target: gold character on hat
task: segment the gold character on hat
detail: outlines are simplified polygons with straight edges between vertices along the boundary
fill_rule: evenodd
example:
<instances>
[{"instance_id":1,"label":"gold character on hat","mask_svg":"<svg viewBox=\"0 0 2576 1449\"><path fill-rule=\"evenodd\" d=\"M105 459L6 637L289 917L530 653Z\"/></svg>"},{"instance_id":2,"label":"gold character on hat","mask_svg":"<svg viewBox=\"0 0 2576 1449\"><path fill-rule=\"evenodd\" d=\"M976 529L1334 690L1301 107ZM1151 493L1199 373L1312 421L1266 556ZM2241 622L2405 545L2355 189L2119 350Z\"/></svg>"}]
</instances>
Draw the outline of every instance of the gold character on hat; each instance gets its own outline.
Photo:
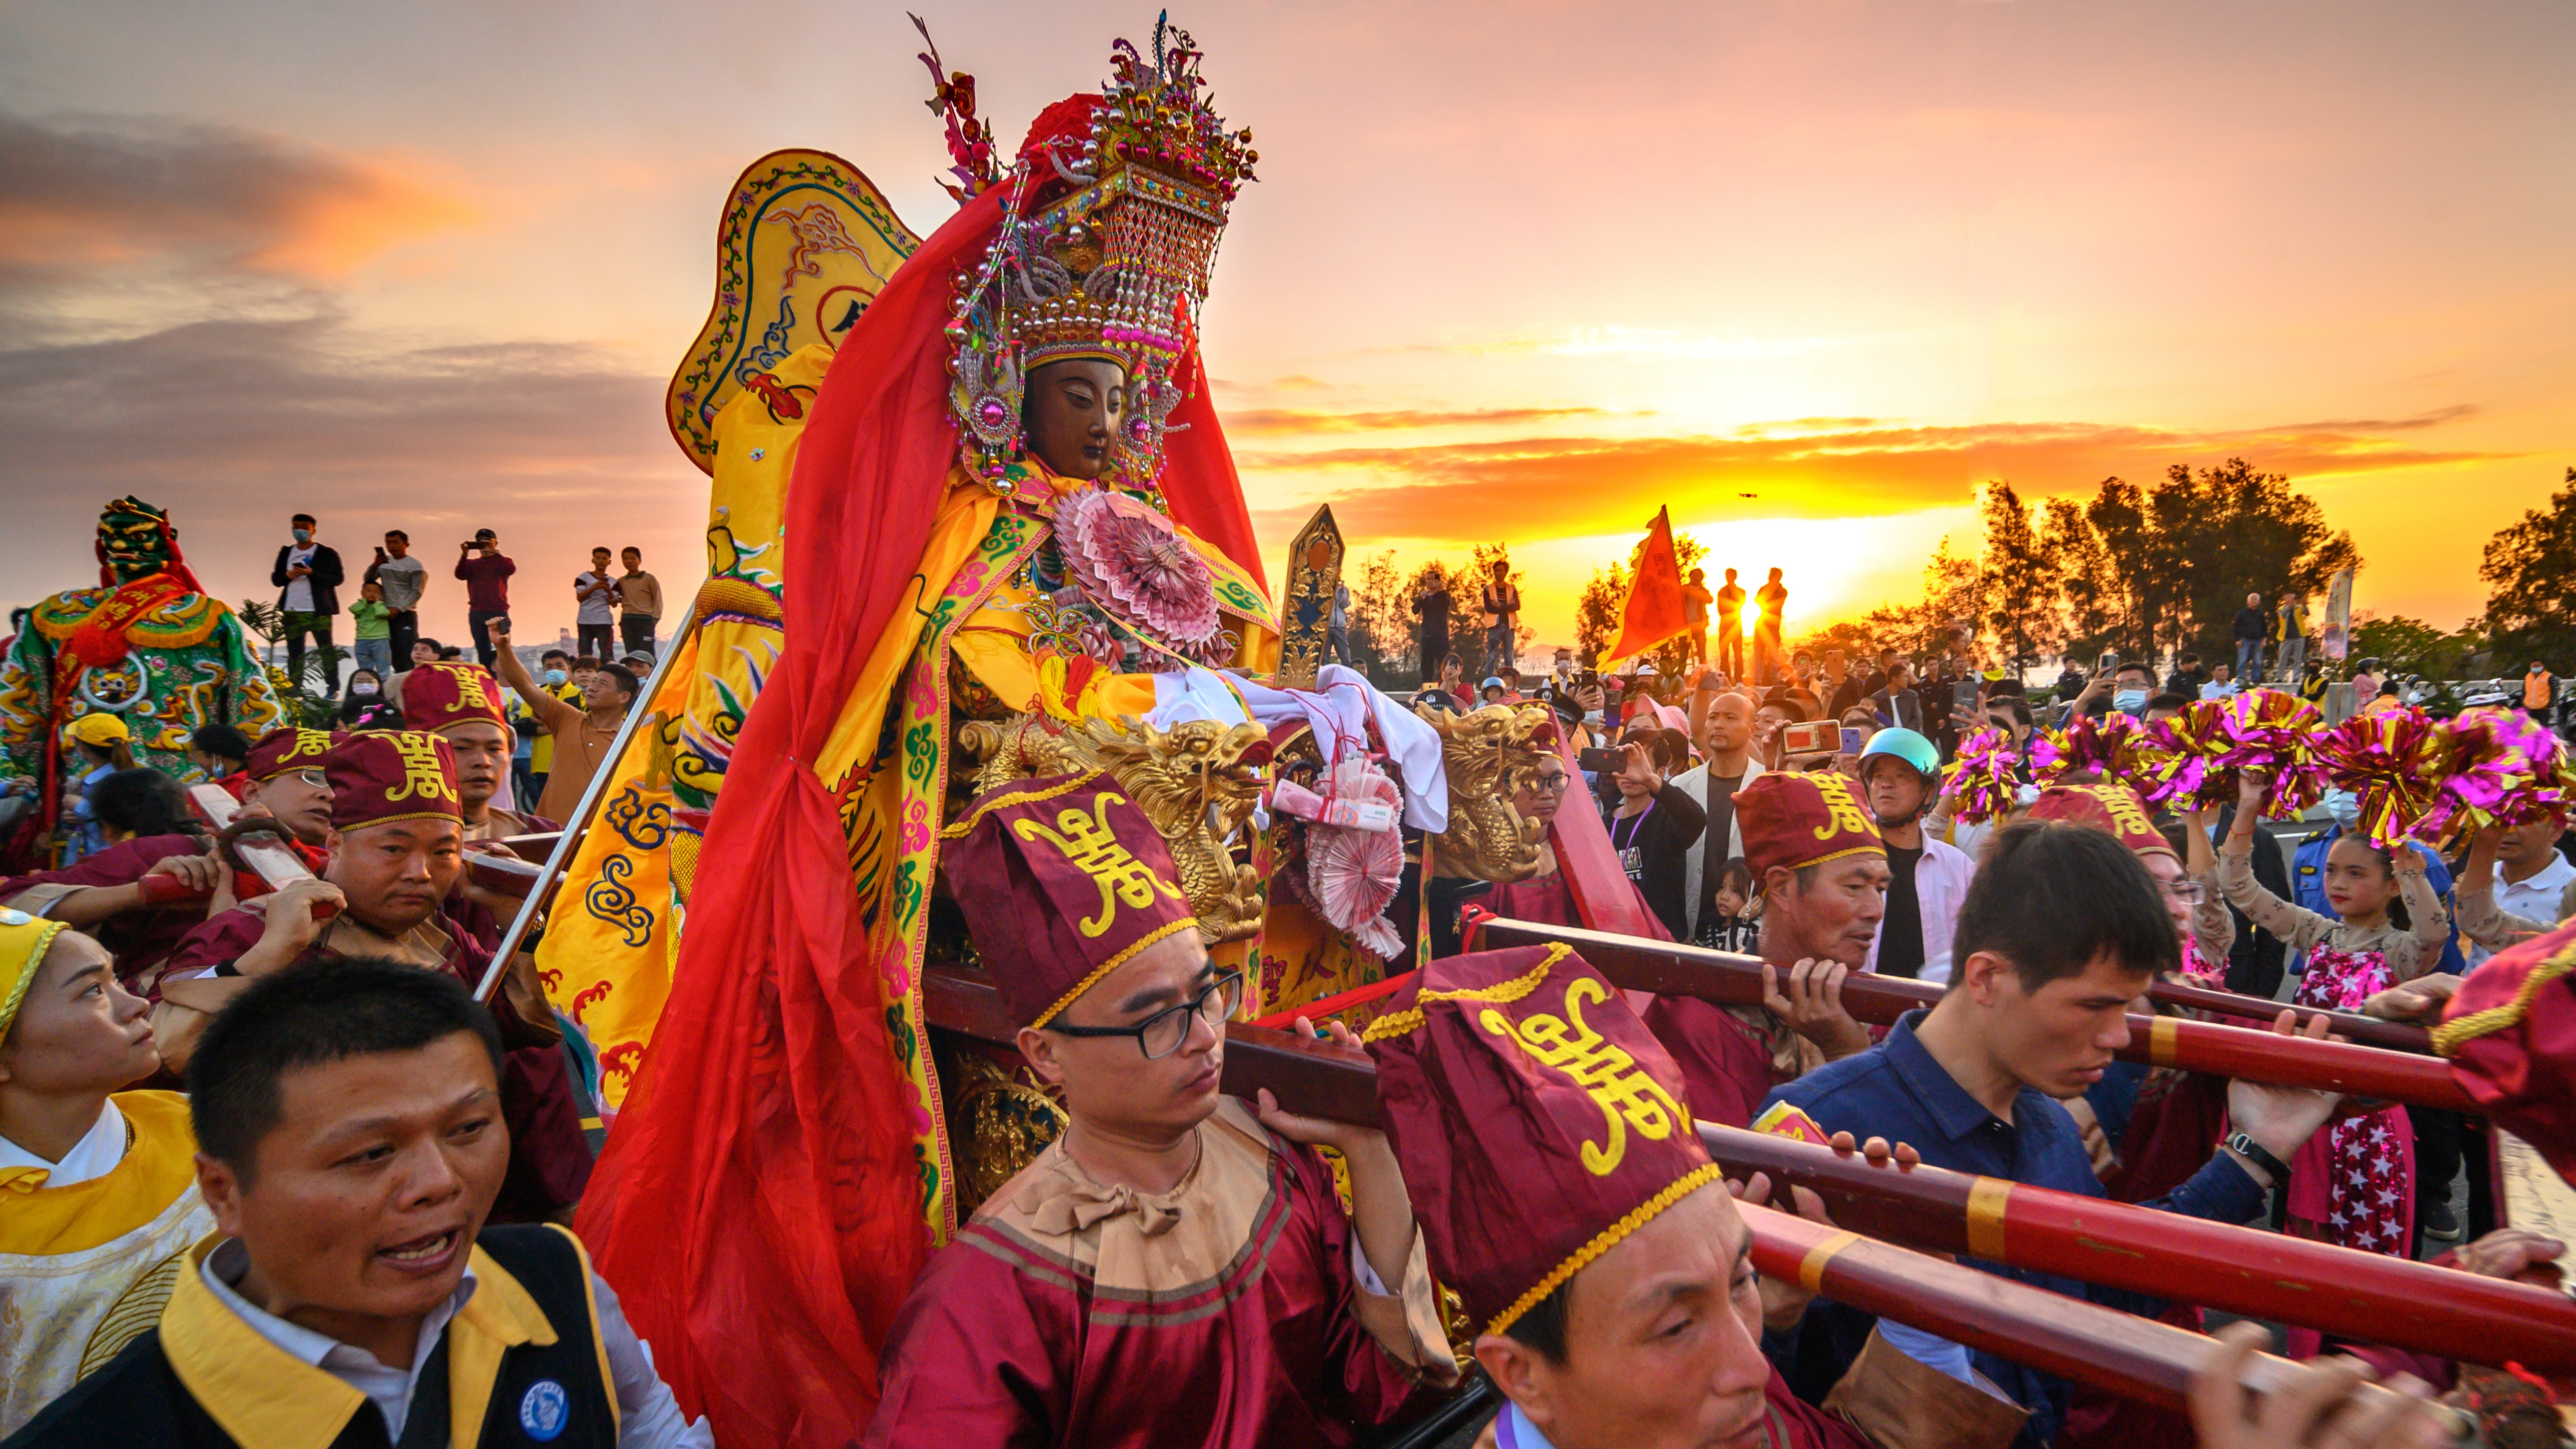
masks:
<instances>
[{"instance_id":1,"label":"gold character on hat","mask_svg":"<svg viewBox=\"0 0 2576 1449\"><path fill-rule=\"evenodd\" d=\"M2121 832L2129 834L2153 834L2157 830L2144 810L2136 793L2130 789L2087 786L2088 791L2100 800Z\"/></svg>"},{"instance_id":2,"label":"gold character on hat","mask_svg":"<svg viewBox=\"0 0 2576 1449\"><path fill-rule=\"evenodd\" d=\"M493 709L497 707L482 686L482 677L479 671L460 669L453 671L458 689L459 703L481 709Z\"/></svg>"},{"instance_id":3,"label":"gold character on hat","mask_svg":"<svg viewBox=\"0 0 2576 1449\"><path fill-rule=\"evenodd\" d=\"M1608 1133L1607 1144L1583 1143L1580 1156L1586 1169L1595 1176L1606 1176L1617 1170L1626 1150L1626 1128L1633 1127L1649 1141L1665 1140L1677 1124L1691 1120L1678 1101L1625 1050L1610 1043L1582 1020L1582 1004L1607 1000L1607 990L1595 977L1574 979L1565 992L1565 1016L1534 1015L1516 1023L1491 1007L1478 1017L1482 1027L1516 1042L1541 1064L1564 1073L1602 1108Z\"/></svg>"},{"instance_id":4,"label":"gold character on hat","mask_svg":"<svg viewBox=\"0 0 2576 1449\"><path fill-rule=\"evenodd\" d=\"M436 737L424 733L400 732L389 736L404 768L404 780L384 797L389 801L413 799L454 803L456 796L445 771L440 768Z\"/></svg>"},{"instance_id":5,"label":"gold character on hat","mask_svg":"<svg viewBox=\"0 0 2576 1449\"><path fill-rule=\"evenodd\" d=\"M1110 803L1129 803L1117 793L1101 792L1088 814L1078 807L1067 807L1056 819L1062 833L1032 819L1014 822L1014 833L1024 841L1046 840L1064 853L1071 862L1091 877L1101 892L1101 914L1077 923L1084 937L1097 938L1113 923L1119 902L1139 909L1151 904L1157 891L1172 899L1181 899L1182 891L1160 878L1118 841L1106 818Z\"/></svg>"},{"instance_id":6,"label":"gold character on hat","mask_svg":"<svg viewBox=\"0 0 2576 1449\"><path fill-rule=\"evenodd\" d=\"M1812 832L1818 841L1828 841L1845 831L1874 836L1876 831L1839 775L1811 774L1805 777L1814 782L1829 813L1829 821Z\"/></svg>"},{"instance_id":7,"label":"gold character on hat","mask_svg":"<svg viewBox=\"0 0 2576 1449\"><path fill-rule=\"evenodd\" d=\"M329 731L299 728L294 731L293 744L278 757L280 765L309 756L318 759L328 754L333 744L333 737Z\"/></svg>"}]
</instances>

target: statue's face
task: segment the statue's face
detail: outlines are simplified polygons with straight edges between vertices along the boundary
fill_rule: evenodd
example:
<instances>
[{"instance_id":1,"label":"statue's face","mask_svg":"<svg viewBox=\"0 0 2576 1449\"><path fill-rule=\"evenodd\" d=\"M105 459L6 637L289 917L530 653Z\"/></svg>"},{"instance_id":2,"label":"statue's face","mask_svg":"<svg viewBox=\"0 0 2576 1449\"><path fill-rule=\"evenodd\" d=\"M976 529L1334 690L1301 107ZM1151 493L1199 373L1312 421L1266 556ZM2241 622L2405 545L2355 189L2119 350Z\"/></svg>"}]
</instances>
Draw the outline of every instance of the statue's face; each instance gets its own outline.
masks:
<instances>
[{"instance_id":1,"label":"statue's face","mask_svg":"<svg viewBox=\"0 0 2576 1449\"><path fill-rule=\"evenodd\" d=\"M1052 362L1030 373L1023 417L1028 448L1058 476L1085 481L1098 479L1110 464L1127 401L1123 370L1114 363L1089 358Z\"/></svg>"},{"instance_id":2,"label":"statue's face","mask_svg":"<svg viewBox=\"0 0 2576 1449\"><path fill-rule=\"evenodd\" d=\"M105 560L120 584L164 570L171 560L161 518L112 506L102 514L97 537Z\"/></svg>"}]
</instances>

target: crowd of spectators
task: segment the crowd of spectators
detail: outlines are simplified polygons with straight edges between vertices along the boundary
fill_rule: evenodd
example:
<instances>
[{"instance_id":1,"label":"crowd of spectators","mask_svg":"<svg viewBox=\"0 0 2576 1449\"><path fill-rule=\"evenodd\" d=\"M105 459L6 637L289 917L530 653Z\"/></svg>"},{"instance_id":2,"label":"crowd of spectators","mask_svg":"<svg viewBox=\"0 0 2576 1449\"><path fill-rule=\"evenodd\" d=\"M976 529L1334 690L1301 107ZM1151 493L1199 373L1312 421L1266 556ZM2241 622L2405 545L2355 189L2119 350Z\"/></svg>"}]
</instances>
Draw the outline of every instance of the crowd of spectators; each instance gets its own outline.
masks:
<instances>
[{"instance_id":1,"label":"crowd of spectators","mask_svg":"<svg viewBox=\"0 0 2576 1449\"><path fill-rule=\"evenodd\" d=\"M1674 940L1759 954L1770 891L1749 865L1735 797L1768 772L1822 772L1838 776L1882 833L1889 867L1861 969L1942 982L1951 976L1958 919L1985 848L2004 823L1959 821L1940 800L1940 777L1966 738L1993 728L2024 753L2035 729L2117 712L2152 722L2263 679L2319 698L2321 670L2304 657L2304 604L2293 598L2266 609L2254 598L2239 622L2238 657L2211 666L2184 650L2161 675L2152 662L2106 654L2069 664L2054 687L2033 688L1999 670L1977 670L1958 647L1918 659L1891 647L1857 663L1840 647L1793 653L1778 684L1759 688L1697 661L1677 676L1643 663L1606 678L1577 669L1572 650L1559 650L1550 673L1528 685L1508 667L1467 696L1454 667L1425 699L1463 709L1494 702L1550 704L1576 742L1581 769L1550 783L1542 814L1553 821L1566 798L1586 791L1641 902ZM2242 994L2285 1001L2327 992L2313 960L2348 960L2351 945L2329 929L2350 909L2373 921L2373 949L2432 930L2420 967L2411 955L2393 975L2463 972L2492 951L2462 938L2460 882L2470 866L2468 841L2448 858L2428 845L2351 866L2352 888L2329 894L2359 816L2353 796L2335 790L2314 819L2264 830L2235 805L2182 817L2159 811L2194 978ZM2576 837L2555 819L2503 834L2487 867L2494 912L2546 923L2576 912ZM2412 1110L2420 1240L2439 1244L2493 1220L2481 1187L2462 1224L2451 1192L2465 1153L2482 1150L2475 1121ZM2555 677L2535 662L2519 703L2539 714L2559 702ZM1509 888L1487 905L1501 914L1551 910L1525 887ZM2364 660L2354 673L2363 706L2385 699L2381 677ZM2432 910L2408 916L2417 881ZM2023 801L2037 795L2022 764Z\"/></svg>"},{"instance_id":2,"label":"crowd of spectators","mask_svg":"<svg viewBox=\"0 0 2576 1449\"><path fill-rule=\"evenodd\" d=\"M318 685L317 696L336 700L363 675L380 686L417 656L429 572L403 529L386 530L344 608L350 622L350 675L342 676L336 634L348 577L340 553L322 539L316 517L298 512L290 520L291 541L279 548L272 570L288 679ZM588 567L572 575L569 587L576 607L579 655L598 662L651 665L665 605L661 582L643 567L642 550L630 544L615 557L605 545L590 549ZM487 668L496 667L495 629L508 633L516 560L503 552L497 532L485 527L460 544L452 577L465 587L464 625L476 658ZM433 658L463 655L433 642Z\"/></svg>"}]
</instances>

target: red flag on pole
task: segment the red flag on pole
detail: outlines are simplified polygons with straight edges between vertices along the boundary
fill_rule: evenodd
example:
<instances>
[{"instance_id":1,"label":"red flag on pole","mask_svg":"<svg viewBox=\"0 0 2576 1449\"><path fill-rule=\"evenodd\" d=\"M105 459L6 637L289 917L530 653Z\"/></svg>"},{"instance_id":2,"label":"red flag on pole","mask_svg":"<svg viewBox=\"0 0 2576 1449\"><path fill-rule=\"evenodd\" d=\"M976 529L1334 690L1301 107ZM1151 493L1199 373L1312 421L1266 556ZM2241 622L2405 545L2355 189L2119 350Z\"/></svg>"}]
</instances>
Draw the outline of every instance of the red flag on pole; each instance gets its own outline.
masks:
<instances>
[{"instance_id":1,"label":"red flag on pole","mask_svg":"<svg viewBox=\"0 0 2576 1449\"><path fill-rule=\"evenodd\" d=\"M1689 626L1686 605L1666 507L1658 511L1635 557L1628 596L1623 607L1621 632L1600 661L1600 668L1610 669L1686 632Z\"/></svg>"}]
</instances>

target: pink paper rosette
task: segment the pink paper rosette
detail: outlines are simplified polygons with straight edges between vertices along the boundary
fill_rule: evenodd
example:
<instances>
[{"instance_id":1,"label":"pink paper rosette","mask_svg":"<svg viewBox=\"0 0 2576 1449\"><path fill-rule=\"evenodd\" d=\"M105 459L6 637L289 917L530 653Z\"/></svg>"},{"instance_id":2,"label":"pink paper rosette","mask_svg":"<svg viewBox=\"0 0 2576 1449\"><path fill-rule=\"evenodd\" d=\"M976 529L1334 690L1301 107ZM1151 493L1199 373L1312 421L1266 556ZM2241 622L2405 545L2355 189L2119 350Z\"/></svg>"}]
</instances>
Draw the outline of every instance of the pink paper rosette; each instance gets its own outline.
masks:
<instances>
[{"instance_id":1,"label":"pink paper rosette","mask_svg":"<svg viewBox=\"0 0 2576 1449\"><path fill-rule=\"evenodd\" d=\"M2311 752L2325 781L2358 797L2359 828L2374 845L2393 849L2432 808L2447 767L2448 732L2419 710L2408 708L2354 716L2318 733Z\"/></svg>"},{"instance_id":2,"label":"pink paper rosette","mask_svg":"<svg viewBox=\"0 0 2576 1449\"><path fill-rule=\"evenodd\" d=\"M2416 836L2438 840L2457 828L2479 829L2525 824L2565 808L2569 799L2568 763L2563 745L2549 730L2516 709L2479 708L2467 710L2441 729L2443 775L2430 807L2415 825Z\"/></svg>"},{"instance_id":3,"label":"pink paper rosette","mask_svg":"<svg viewBox=\"0 0 2576 1449\"><path fill-rule=\"evenodd\" d=\"M1962 743L1943 783L1943 792L1958 819L1975 825L2009 813L2016 805L2019 783L2015 775L2020 758L2008 733L1997 728L1979 731Z\"/></svg>"},{"instance_id":4,"label":"pink paper rosette","mask_svg":"<svg viewBox=\"0 0 2576 1449\"><path fill-rule=\"evenodd\" d=\"M1216 608L1212 573L1204 560L1159 512L1139 500L1105 489L1087 489L1063 497L1054 504L1052 518L1064 563L1088 601L1143 638L1203 663L1224 652L1225 637Z\"/></svg>"}]
</instances>

